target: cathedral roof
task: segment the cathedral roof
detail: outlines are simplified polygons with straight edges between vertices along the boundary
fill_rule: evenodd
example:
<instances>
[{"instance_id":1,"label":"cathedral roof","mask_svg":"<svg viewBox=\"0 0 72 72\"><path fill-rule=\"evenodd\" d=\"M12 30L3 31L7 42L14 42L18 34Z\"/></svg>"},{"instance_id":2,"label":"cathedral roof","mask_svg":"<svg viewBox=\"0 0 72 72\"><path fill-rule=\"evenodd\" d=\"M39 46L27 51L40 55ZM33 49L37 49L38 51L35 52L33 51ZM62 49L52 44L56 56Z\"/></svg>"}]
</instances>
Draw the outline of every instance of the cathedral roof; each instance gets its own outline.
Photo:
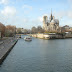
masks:
<instances>
[{"instance_id":1,"label":"cathedral roof","mask_svg":"<svg viewBox=\"0 0 72 72\"><path fill-rule=\"evenodd\" d=\"M56 18L55 21L58 25L59 21L58 18L57 20Z\"/></svg>"},{"instance_id":2,"label":"cathedral roof","mask_svg":"<svg viewBox=\"0 0 72 72\"><path fill-rule=\"evenodd\" d=\"M52 19L50 23L53 24L59 24L59 20L57 19L53 19L53 21Z\"/></svg>"}]
</instances>

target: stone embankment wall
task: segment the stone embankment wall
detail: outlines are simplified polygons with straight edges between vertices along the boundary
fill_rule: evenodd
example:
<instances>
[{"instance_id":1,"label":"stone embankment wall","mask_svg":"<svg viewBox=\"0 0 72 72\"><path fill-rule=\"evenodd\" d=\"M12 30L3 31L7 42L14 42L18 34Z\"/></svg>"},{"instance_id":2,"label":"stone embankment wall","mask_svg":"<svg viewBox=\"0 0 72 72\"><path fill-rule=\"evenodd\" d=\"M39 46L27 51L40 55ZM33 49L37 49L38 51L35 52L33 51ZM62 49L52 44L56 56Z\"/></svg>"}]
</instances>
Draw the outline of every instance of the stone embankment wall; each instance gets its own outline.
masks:
<instances>
[{"instance_id":1,"label":"stone embankment wall","mask_svg":"<svg viewBox=\"0 0 72 72\"><path fill-rule=\"evenodd\" d=\"M72 33L70 32L68 33L66 33L65 38L72 38Z\"/></svg>"},{"instance_id":2,"label":"stone embankment wall","mask_svg":"<svg viewBox=\"0 0 72 72\"><path fill-rule=\"evenodd\" d=\"M59 38L63 38L63 36L62 35L52 34L32 34L32 37L40 38L45 39L52 39Z\"/></svg>"},{"instance_id":3,"label":"stone embankment wall","mask_svg":"<svg viewBox=\"0 0 72 72\"><path fill-rule=\"evenodd\" d=\"M72 34L69 33L64 35L62 34L48 33L50 34L32 34L31 36L33 37L45 39L57 39L68 38L72 38Z\"/></svg>"},{"instance_id":4,"label":"stone embankment wall","mask_svg":"<svg viewBox=\"0 0 72 72\"><path fill-rule=\"evenodd\" d=\"M17 42L18 40L15 38L12 37L8 38L4 40L0 40L0 65L2 63L11 50Z\"/></svg>"}]
</instances>

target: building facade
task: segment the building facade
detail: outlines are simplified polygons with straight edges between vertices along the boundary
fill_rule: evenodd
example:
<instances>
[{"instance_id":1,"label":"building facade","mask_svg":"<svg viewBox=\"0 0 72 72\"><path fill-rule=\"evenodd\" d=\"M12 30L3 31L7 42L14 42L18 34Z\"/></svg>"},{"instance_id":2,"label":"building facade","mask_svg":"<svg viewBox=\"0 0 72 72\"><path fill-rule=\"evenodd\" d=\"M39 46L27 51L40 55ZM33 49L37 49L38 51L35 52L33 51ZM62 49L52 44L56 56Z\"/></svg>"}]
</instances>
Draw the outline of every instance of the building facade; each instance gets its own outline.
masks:
<instances>
[{"instance_id":1,"label":"building facade","mask_svg":"<svg viewBox=\"0 0 72 72\"><path fill-rule=\"evenodd\" d=\"M49 19L47 18L49 17L45 16L43 18L43 29L46 31L53 32L58 30L59 28L59 20L57 18L56 20L54 16L52 16L52 12L51 15Z\"/></svg>"},{"instance_id":2,"label":"building facade","mask_svg":"<svg viewBox=\"0 0 72 72\"><path fill-rule=\"evenodd\" d=\"M66 30L64 31L71 31L72 33L72 27L70 27L67 25L66 25L62 27Z\"/></svg>"}]
</instances>

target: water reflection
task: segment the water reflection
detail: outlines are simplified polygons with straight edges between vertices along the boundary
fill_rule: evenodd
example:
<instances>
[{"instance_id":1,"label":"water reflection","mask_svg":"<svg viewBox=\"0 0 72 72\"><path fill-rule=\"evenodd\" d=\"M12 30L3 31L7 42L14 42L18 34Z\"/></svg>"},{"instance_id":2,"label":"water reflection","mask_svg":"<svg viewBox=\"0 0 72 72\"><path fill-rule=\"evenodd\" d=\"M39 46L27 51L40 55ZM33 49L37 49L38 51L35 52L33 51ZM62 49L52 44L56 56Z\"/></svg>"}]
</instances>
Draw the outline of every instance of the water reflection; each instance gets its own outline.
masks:
<instances>
[{"instance_id":1,"label":"water reflection","mask_svg":"<svg viewBox=\"0 0 72 72\"><path fill-rule=\"evenodd\" d=\"M4 62L1 66L0 68L0 72L72 72L72 46L71 42L72 44L72 39L66 39L50 40L46 40L34 38L33 37L31 42L28 42L24 41L24 36L22 36L22 39L20 39L13 49L8 56Z\"/></svg>"}]
</instances>

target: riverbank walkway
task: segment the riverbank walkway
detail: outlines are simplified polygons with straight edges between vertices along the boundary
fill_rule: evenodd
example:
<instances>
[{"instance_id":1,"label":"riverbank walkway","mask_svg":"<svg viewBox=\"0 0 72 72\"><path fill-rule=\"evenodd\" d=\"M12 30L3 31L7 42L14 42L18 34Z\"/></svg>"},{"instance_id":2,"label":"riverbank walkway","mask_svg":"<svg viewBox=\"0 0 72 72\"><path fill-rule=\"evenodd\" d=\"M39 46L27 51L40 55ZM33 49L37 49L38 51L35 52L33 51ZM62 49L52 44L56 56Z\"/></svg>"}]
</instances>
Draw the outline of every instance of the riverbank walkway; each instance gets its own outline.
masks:
<instances>
[{"instance_id":1,"label":"riverbank walkway","mask_svg":"<svg viewBox=\"0 0 72 72\"><path fill-rule=\"evenodd\" d=\"M7 38L1 39L0 42L0 63L2 63L2 62L9 52L14 45L17 41L17 39L13 37L9 37Z\"/></svg>"}]
</instances>

